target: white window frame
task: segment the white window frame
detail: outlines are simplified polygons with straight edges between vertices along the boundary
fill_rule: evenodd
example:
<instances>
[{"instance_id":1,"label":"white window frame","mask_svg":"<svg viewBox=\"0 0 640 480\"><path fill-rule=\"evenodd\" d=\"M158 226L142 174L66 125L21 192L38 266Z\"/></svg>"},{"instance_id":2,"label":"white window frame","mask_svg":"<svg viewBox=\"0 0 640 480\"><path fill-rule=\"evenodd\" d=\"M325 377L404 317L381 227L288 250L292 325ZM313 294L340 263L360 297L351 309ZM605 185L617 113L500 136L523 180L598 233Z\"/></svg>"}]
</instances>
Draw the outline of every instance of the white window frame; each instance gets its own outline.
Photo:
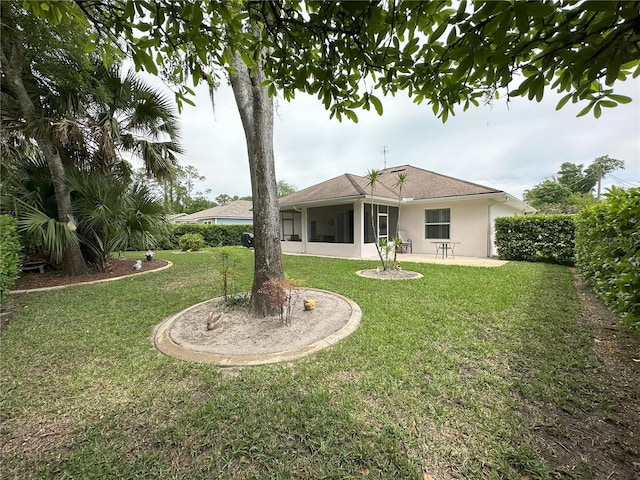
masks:
<instances>
[{"instance_id":1,"label":"white window frame","mask_svg":"<svg viewBox=\"0 0 640 480\"><path fill-rule=\"evenodd\" d=\"M424 231L425 239L430 240L450 240L451 234L451 208L439 208L437 209L425 209L425 229ZM432 237L428 235L428 228L434 226L440 227L447 226L449 235L446 237ZM429 212L438 212L438 222L428 222ZM447 213L445 215L441 214L445 212Z\"/></svg>"}]
</instances>

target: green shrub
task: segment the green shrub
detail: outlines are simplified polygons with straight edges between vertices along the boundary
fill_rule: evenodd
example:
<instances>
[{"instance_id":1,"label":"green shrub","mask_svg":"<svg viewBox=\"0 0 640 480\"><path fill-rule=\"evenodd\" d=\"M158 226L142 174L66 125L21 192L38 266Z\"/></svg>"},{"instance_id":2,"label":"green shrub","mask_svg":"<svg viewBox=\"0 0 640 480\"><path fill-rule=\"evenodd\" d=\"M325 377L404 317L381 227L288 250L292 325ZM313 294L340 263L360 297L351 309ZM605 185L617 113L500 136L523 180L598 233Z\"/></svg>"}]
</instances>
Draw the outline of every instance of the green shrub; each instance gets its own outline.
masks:
<instances>
[{"instance_id":1,"label":"green shrub","mask_svg":"<svg viewBox=\"0 0 640 480\"><path fill-rule=\"evenodd\" d=\"M500 217L495 220L495 239L498 252L501 258L509 260L516 260L570 265L574 264L574 242L575 230L574 215L545 215L534 215L507 217Z\"/></svg>"},{"instance_id":2,"label":"green shrub","mask_svg":"<svg viewBox=\"0 0 640 480\"><path fill-rule=\"evenodd\" d=\"M22 248L19 237L17 232L14 218L8 215L0 215L0 304L3 305L8 302L9 297L8 294L10 289L14 284L18 277L20 270L20 252Z\"/></svg>"},{"instance_id":3,"label":"green shrub","mask_svg":"<svg viewBox=\"0 0 640 480\"><path fill-rule=\"evenodd\" d=\"M245 232L253 232L253 226L244 224L175 224L173 228L172 238L168 239L177 245L178 239L183 235L189 233L200 234L203 238L206 246L212 247L231 246L236 246L241 244L241 235Z\"/></svg>"},{"instance_id":4,"label":"green shrub","mask_svg":"<svg viewBox=\"0 0 640 480\"><path fill-rule=\"evenodd\" d=\"M167 223L163 223L153 234L153 243L152 247L159 250L170 250L174 249L179 248L178 242L178 238L174 237L174 225ZM139 248L135 248L135 250L142 250L146 249L141 246Z\"/></svg>"},{"instance_id":5,"label":"green shrub","mask_svg":"<svg viewBox=\"0 0 640 480\"><path fill-rule=\"evenodd\" d=\"M576 249L577 265L582 277L603 299L613 310L622 314L625 322L636 330L640 330L640 187L627 190L613 187L605 196L605 200L594 206L579 213L576 222Z\"/></svg>"},{"instance_id":6,"label":"green shrub","mask_svg":"<svg viewBox=\"0 0 640 480\"><path fill-rule=\"evenodd\" d=\"M201 234L188 233L181 236L179 240L179 245L182 251L197 251L205 246L205 242Z\"/></svg>"},{"instance_id":7,"label":"green shrub","mask_svg":"<svg viewBox=\"0 0 640 480\"><path fill-rule=\"evenodd\" d=\"M154 248L161 250L170 250L180 248L179 241L180 237L188 233L193 233L200 234L203 238L206 246L212 247L231 246L237 246L241 245L241 235L245 232L253 232L253 226L249 224L219 224L215 225L205 224L167 224L153 233ZM132 244L128 250L144 250L145 248Z\"/></svg>"}]
</instances>

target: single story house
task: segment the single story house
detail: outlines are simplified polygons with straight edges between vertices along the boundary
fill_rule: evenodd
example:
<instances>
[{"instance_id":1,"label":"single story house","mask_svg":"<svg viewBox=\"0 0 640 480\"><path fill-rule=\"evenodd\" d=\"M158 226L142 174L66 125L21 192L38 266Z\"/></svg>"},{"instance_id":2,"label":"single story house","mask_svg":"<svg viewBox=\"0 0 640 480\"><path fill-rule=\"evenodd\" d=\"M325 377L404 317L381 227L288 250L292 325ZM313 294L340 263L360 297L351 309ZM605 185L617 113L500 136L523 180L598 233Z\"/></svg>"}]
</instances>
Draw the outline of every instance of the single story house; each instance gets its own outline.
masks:
<instances>
[{"instance_id":1,"label":"single story house","mask_svg":"<svg viewBox=\"0 0 640 480\"><path fill-rule=\"evenodd\" d=\"M175 219L173 223L224 224L253 224L253 206L252 201L242 200L236 200L224 205L218 206L207 209Z\"/></svg>"},{"instance_id":2,"label":"single story house","mask_svg":"<svg viewBox=\"0 0 640 480\"><path fill-rule=\"evenodd\" d=\"M438 241L455 241L455 255L474 257L497 256L494 240L494 221L497 217L519 215L536 212L534 208L503 191L443 175L408 165L383 169L373 192L373 208L371 204L371 188L367 186L368 180L364 176L345 174L296 192L280 199L281 231L282 251L288 253L324 255L352 258L367 258L376 256L374 228L378 229L379 238L391 240L399 235L413 253L436 254ZM399 172L407 175L401 192L397 185Z\"/></svg>"},{"instance_id":3,"label":"single story house","mask_svg":"<svg viewBox=\"0 0 640 480\"><path fill-rule=\"evenodd\" d=\"M178 213L176 214L171 214L167 216L167 221L170 223L179 223L179 220L184 217L188 215L189 214L183 213Z\"/></svg>"}]
</instances>

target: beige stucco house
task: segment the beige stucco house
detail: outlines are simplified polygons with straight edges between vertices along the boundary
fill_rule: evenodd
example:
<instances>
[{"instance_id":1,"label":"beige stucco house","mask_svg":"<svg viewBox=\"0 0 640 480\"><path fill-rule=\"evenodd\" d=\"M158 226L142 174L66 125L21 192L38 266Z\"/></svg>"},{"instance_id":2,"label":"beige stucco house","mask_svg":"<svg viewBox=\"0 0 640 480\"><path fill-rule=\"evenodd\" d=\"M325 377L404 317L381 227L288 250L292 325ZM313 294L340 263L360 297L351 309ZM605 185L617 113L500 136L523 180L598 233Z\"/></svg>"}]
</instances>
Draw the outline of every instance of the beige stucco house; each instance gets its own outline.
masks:
<instances>
[{"instance_id":1,"label":"beige stucco house","mask_svg":"<svg viewBox=\"0 0 640 480\"><path fill-rule=\"evenodd\" d=\"M188 215L182 216L173 220L173 223L227 224L253 224L253 206L252 201L242 200L236 200L224 205L218 206L207 209Z\"/></svg>"},{"instance_id":2,"label":"beige stucco house","mask_svg":"<svg viewBox=\"0 0 640 480\"><path fill-rule=\"evenodd\" d=\"M408 165L383 169L373 196L373 219L380 238L392 239L399 235L410 247L412 253L435 254L438 240L455 242L455 255L473 257L497 256L494 241L494 221L497 217L528 214L536 211L532 207L503 191L443 175ZM376 256L372 223L371 190L365 177L351 174L344 174L294 193L280 199L281 231L282 251L288 253L301 253L356 258L367 258ZM406 173L406 181L402 189L402 199L397 184L399 172Z\"/></svg>"}]
</instances>

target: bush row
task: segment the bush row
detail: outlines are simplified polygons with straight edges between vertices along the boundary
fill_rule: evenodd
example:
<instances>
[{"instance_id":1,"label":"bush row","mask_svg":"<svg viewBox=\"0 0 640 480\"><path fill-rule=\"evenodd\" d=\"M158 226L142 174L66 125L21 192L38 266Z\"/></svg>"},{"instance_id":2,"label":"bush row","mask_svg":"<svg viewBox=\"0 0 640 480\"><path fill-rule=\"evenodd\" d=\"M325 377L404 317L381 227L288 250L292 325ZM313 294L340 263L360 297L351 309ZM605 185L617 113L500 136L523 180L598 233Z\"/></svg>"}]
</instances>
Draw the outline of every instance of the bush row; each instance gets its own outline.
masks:
<instances>
[{"instance_id":1,"label":"bush row","mask_svg":"<svg viewBox=\"0 0 640 480\"><path fill-rule=\"evenodd\" d=\"M20 253L22 248L19 236L17 232L14 218L8 215L0 215L0 305L7 303L9 298L8 294L10 289L14 284L18 277L20 269Z\"/></svg>"},{"instance_id":2,"label":"bush row","mask_svg":"<svg viewBox=\"0 0 640 480\"><path fill-rule=\"evenodd\" d=\"M200 234L204 240L205 245L210 247L229 246L240 245L242 233L247 232L253 232L253 225L221 224L173 224L168 226L165 232L157 236L158 248L168 250L181 248L179 242L181 237L186 234Z\"/></svg>"},{"instance_id":3,"label":"bush row","mask_svg":"<svg viewBox=\"0 0 640 480\"><path fill-rule=\"evenodd\" d=\"M500 217L495 220L495 240L497 249L501 259L552 263L570 265L574 265L575 230L574 215L534 215L507 217Z\"/></svg>"},{"instance_id":4,"label":"bush row","mask_svg":"<svg viewBox=\"0 0 640 480\"><path fill-rule=\"evenodd\" d=\"M612 188L605 196L605 200L594 206L579 212L576 221L576 249L577 265L582 277L603 299L612 309L622 314L624 321L636 330L640 330L640 188L628 189Z\"/></svg>"}]
</instances>

